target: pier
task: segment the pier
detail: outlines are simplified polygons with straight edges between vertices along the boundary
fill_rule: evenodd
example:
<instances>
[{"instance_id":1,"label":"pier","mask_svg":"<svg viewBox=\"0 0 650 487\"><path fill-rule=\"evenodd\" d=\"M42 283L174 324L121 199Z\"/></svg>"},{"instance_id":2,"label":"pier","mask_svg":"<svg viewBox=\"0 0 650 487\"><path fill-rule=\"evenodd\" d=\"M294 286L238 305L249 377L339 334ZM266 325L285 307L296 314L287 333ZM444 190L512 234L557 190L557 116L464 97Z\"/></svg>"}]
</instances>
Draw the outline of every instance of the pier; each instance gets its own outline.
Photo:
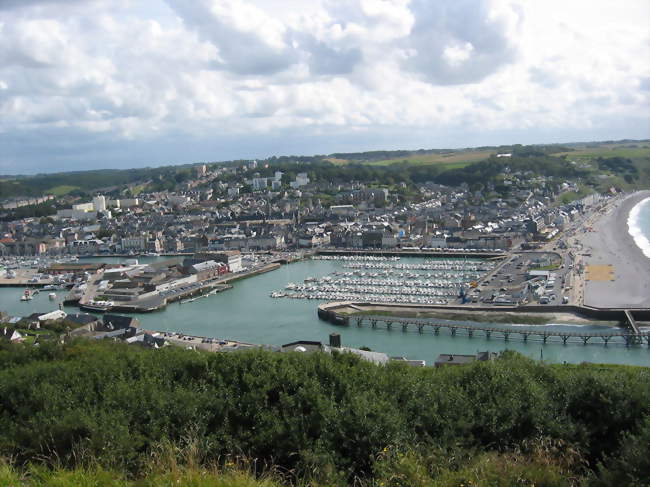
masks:
<instances>
[{"instance_id":1,"label":"pier","mask_svg":"<svg viewBox=\"0 0 650 487\"><path fill-rule=\"evenodd\" d=\"M359 327L369 324L374 330L381 325L385 329L391 330L395 326L406 332L409 328L416 329L420 334L426 329L432 330L435 335L439 335L442 330L447 330L453 336L461 335L471 338L475 336L482 336L486 339L499 338L507 341L514 337L526 342L530 339L535 339L544 343L551 341L560 342L565 345L569 342L573 343L577 342L586 345L593 339L607 346L611 339L619 338L624 340L626 346L635 345L645 341L650 348L650 332L631 332L623 330L599 333L573 332L558 330L553 331L540 327L536 330L533 324L530 328L492 327L446 323L420 319L372 315L357 316L348 316L337 323L347 325L354 324Z\"/></svg>"},{"instance_id":2,"label":"pier","mask_svg":"<svg viewBox=\"0 0 650 487\"><path fill-rule=\"evenodd\" d=\"M632 311L627 308L624 312L625 320L625 324L630 330L632 335L636 337L637 342L641 342L643 338L639 328L633 315Z\"/></svg>"}]
</instances>

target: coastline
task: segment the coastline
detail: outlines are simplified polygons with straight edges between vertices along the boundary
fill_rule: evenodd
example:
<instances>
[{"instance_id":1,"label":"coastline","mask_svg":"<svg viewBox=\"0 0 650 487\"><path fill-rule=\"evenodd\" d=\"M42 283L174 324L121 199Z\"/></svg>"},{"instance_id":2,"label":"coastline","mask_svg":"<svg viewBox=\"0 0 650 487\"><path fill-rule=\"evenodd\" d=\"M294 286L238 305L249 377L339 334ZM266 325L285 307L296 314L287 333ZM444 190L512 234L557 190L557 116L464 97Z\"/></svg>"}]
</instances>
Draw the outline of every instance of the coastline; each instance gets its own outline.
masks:
<instances>
[{"instance_id":1,"label":"coastline","mask_svg":"<svg viewBox=\"0 0 650 487\"><path fill-rule=\"evenodd\" d=\"M650 190L644 190L632 194L626 197L611 210L596 221L592 229L579 236L584 247L583 260L586 266L585 271L599 267L610 266L613 279L603 280L585 280L585 305L597 307L617 307L650 308L650 260L636 243L628 228L628 220L632 209L641 201L650 197Z\"/></svg>"},{"instance_id":2,"label":"coastline","mask_svg":"<svg viewBox=\"0 0 650 487\"><path fill-rule=\"evenodd\" d=\"M634 205L629 214L627 223L628 225L628 230L637 246L639 247L644 255L650 259L650 242L648 238L644 233L639 222L641 206L646 207L650 206L650 197L643 199Z\"/></svg>"}]
</instances>

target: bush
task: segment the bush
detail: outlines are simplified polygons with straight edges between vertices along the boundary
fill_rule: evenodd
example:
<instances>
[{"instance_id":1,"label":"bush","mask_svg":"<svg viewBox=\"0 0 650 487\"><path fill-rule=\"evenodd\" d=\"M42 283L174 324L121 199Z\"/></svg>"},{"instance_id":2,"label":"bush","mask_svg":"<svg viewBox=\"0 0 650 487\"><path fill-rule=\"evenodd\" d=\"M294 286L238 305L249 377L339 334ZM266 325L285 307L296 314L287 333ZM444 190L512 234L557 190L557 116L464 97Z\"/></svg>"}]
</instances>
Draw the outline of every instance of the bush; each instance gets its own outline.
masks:
<instances>
[{"instance_id":1,"label":"bush","mask_svg":"<svg viewBox=\"0 0 650 487\"><path fill-rule=\"evenodd\" d=\"M452 451L454 458L465 459L449 467L451 472L473 472L471 458L480 457L490 464L497 454L503 467L515 471L515 458L522 458L534 469L544 457L530 444L563 445L552 451L551 472L571 472L581 477L603 465L598 472L604 479L608 472L628 471L635 479L646 467L639 443L648 437L650 405L650 377L646 367L546 366L510 352L493 362L453 368L412 368L398 363L378 367L349 354L305 354L255 351L217 354L190 352L175 348L147 350L118 343L79 341L64 346L49 344L39 347L0 345L0 454L21 464L45 459L71 469L90 458L103 468L138 475L146 471L152 455L165 443L179 449L192 443L201 454L198 464L223 466L233 456L253 459L261 472L274 466L298 478L369 479L383 475L384 451L405 452L417 461L390 465L437 478L444 471L424 455L431 451ZM569 464L559 452L573 452Z\"/></svg>"}]
</instances>

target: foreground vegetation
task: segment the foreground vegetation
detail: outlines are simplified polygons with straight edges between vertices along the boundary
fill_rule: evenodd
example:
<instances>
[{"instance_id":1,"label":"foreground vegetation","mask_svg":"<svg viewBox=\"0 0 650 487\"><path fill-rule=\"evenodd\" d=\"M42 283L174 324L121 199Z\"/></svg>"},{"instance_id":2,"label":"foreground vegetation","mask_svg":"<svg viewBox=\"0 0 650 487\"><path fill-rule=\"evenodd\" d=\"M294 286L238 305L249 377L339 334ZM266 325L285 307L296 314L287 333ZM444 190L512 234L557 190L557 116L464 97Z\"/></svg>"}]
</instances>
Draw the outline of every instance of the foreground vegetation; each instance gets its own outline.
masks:
<instances>
[{"instance_id":1,"label":"foreground vegetation","mask_svg":"<svg viewBox=\"0 0 650 487\"><path fill-rule=\"evenodd\" d=\"M0 484L53 485L390 485L532 485L643 485L650 476L650 369L615 366L552 366L535 362L510 352L495 362L449 369L414 369L398 363L380 368L349 355L254 352L211 354L176 349L148 350L116 343L78 341L68 345L0 346L0 458L7 458L0 470ZM117 483L73 480L87 478L115 478Z\"/></svg>"}]
</instances>

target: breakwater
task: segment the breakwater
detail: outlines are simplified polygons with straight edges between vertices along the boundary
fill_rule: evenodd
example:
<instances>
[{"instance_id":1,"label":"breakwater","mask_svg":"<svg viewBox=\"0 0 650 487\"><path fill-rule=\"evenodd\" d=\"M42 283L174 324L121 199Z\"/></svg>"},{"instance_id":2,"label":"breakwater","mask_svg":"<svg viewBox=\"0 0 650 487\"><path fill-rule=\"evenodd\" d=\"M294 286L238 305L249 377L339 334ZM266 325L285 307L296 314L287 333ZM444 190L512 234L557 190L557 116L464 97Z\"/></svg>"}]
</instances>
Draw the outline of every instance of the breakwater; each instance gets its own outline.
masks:
<instances>
[{"instance_id":1,"label":"breakwater","mask_svg":"<svg viewBox=\"0 0 650 487\"><path fill-rule=\"evenodd\" d=\"M542 306L518 306L497 308L481 306L450 306L364 303L356 302L324 303L318 306L317 313L320 319L339 325L349 325L353 323L359 326L368 321L375 329L380 322L389 329L394 325L398 325L406 332L410 324L421 333L424 327L432 327L437 335L442 327L448 329L454 337L459 329L471 338L475 332L481 332L483 336L489 339L493 333L507 341L511 335L518 335L526 342L530 336L539 337L545 344L549 338L558 337L566 345L568 338L580 338L585 346L591 338L599 338L606 346L611 339L620 338L629 346L645 342L650 348L650 332L640 330L635 320L650 321L650 309L600 309L591 307L570 305ZM535 314L568 313L598 321L619 321L620 327L613 327L597 333L554 331L545 330L541 327L526 329L517 329L480 325L454 324L417 317L419 313L454 311L466 313L480 313L498 315L510 313L530 313ZM381 310L382 315L373 315L377 310ZM400 313L412 315L400 317Z\"/></svg>"},{"instance_id":2,"label":"breakwater","mask_svg":"<svg viewBox=\"0 0 650 487\"><path fill-rule=\"evenodd\" d=\"M318 255L366 255L389 256L418 257L453 258L505 258L507 253L500 251L480 250L475 252L448 250L422 250L400 249L365 249L361 250L345 249L318 249L314 252Z\"/></svg>"}]
</instances>

